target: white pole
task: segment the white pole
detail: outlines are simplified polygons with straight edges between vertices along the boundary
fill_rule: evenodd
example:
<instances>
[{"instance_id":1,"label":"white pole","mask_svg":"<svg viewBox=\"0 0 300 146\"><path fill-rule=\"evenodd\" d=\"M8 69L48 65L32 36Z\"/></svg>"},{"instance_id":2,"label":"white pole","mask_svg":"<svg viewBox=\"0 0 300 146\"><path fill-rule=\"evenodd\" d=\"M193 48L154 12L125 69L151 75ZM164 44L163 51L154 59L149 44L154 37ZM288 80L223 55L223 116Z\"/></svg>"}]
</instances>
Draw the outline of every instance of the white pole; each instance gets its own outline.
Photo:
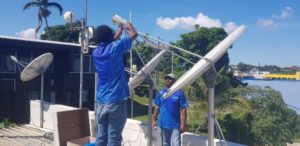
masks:
<instances>
[{"instance_id":1,"label":"white pole","mask_svg":"<svg viewBox=\"0 0 300 146\"><path fill-rule=\"evenodd\" d=\"M80 56L80 80L79 95L79 108L82 108L82 102L83 88L83 51L82 53L83 49L81 49ZM81 40L83 40L82 38Z\"/></svg>"},{"instance_id":2,"label":"white pole","mask_svg":"<svg viewBox=\"0 0 300 146\"><path fill-rule=\"evenodd\" d=\"M86 45L85 41L88 41L89 38L87 38L86 33L87 33L86 31L87 15L87 6L88 0L85 0L85 11L84 9L85 13L83 20L82 18L81 27L81 37L80 35L81 44L80 61L80 79L79 96L79 108L82 108L82 104L83 88L83 56L84 58L83 53L86 49L87 51L86 47L90 47L88 46L88 42Z\"/></svg>"},{"instance_id":3,"label":"white pole","mask_svg":"<svg viewBox=\"0 0 300 146\"><path fill-rule=\"evenodd\" d=\"M43 124L44 120L43 121L44 117L43 119L44 116L44 112L43 114L44 109L43 111L44 107L43 109L44 105L43 107L44 103L43 101L44 99L44 73L41 73L41 95L40 99L41 97L40 102L40 128L43 128Z\"/></svg>"},{"instance_id":4,"label":"white pole","mask_svg":"<svg viewBox=\"0 0 300 146\"><path fill-rule=\"evenodd\" d=\"M152 146L152 123L151 125L152 121L152 106L153 90L153 86L154 82L153 84L152 80L148 80L149 84L149 92L148 107L148 123L147 136L148 134L147 146Z\"/></svg>"},{"instance_id":5,"label":"white pole","mask_svg":"<svg viewBox=\"0 0 300 146\"><path fill-rule=\"evenodd\" d=\"M95 118L93 119L95 119L94 126L94 132L96 132L92 134L95 134L92 136L96 136L97 134L98 127L98 123L97 120L98 122L97 113L97 94L98 80L98 74L96 71L95 76L94 91L95 89L94 96L94 114Z\"/></svg>"},{"instance_id":6,"label":"white pole","mask_svg":"<svg viewBox=\"0 0 300 146\"><path fill-rule=\"evenodd\" d=\"M169 46L173 48L175 48L179 50L189 54L192 55L193 55L202 59L203 57L204 59L204 57L189 51L185 50L181 48L165 42L161 40L155 38L143 33L139 32L138 33L138 34L148 38L150 38L154 40Z\"/></svg>"},{"instance_id":7,"label":"white pole","mask_svg":"<svg viewBox=\"0 0 300 146\"><path fill-rule=\"evenodd\" d=\"M214 121L215 117L214 108L214 88L209 87L208 90L208 107L209 105L208 114L208 146L214 146Z\"/></svg>"},{"instance_id":8,"label":"white pole","mask_svg":"<svg viewBox=\"0 0 300 146\"><path fill-rule=\"evenodd\" d=\"M130 80L133 76L133 73L132 75L133 69L133 58L132 54L133 56L132 51L131 49L130 54L130 73L131 71L130 76ZM131 94L130 92L131 98L131 115L130 113L131 116L131 120L133 117L133 92L134 91L130 90ZM130 13L130 24L132 22L131 11Z\"/></svg>"}]
</instances>

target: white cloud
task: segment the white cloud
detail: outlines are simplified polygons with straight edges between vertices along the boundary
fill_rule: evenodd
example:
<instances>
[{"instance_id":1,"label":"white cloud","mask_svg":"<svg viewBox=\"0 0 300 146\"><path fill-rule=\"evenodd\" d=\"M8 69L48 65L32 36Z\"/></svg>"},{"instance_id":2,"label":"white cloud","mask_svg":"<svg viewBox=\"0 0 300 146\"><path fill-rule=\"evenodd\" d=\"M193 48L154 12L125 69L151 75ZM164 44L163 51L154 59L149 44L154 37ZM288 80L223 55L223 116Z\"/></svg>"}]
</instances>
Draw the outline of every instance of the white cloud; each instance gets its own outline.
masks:
<instances>
[{"instance_id":1,"label":"white cloud","mask_svg":"<svg viewBox=\"0 0 300 146\"><path fill-rule=\"evenodd\" d=\"M195 26L195 24L199 24L201 28L202 27L209 27L207 28L216 27L222 27L222 24L220 20L218 19L214 19L210 18L207 16L201 13L199 13L196 18L194 24Z\"/></svg>"},{"instance_id":2,"label":"white cloud","mask_svg":"<svg viewBox=\"0 0 300 146\"><path fill-rule=\"evenodd\" d=\"M224 28L226 32L230 34L232 32L240 26L237 25L233 22L229 22L225 24Z\"/></svg>"},{"instance_id":3,"label":"white cloud","mask_svg":"<svg viewBox=\"0 0 300 146\"><path fill-rule=\"evenodd\" d=\"M157 17L157 25L158 25L162 28L168 30L178 28L182 29L186 29L188 30L193 28L194 26L194 21L195 21L193 17L177 17L173 19L171 18L166 17L168 18L159 17L158 19Z\"/></svg>"},{"instance_id":4,"label":"white cloud","mask_svg":"<svg viewBox=\"0 0 300 146\"><path fill-rule=\"evenodd\" d=\"M259 26L267 27L276 26L277 25L273 20L269 19L259 19L258 18L257 23Z\"/></svg>"},{"instance_id":5,"label":"white cloud","mask_svg":"<svg viewBox=\"0 0 300 146\"><path fill-rule=\"evenodd\" d=\"M169 30L172 29L178 29L193 30L195 25L197 24L201 27L205 27L209 28L216 27L224 27L225 31L229 33L230 33L238 27L234 22L228 22L223 26L221 21L218 19L211 18L206 15L202 14L204 13L200 13L195 17L190 16L184 17L177 17L173 18L165 17L166 18L161 17L157 18L157 22L156 20L157 25L163 29Z\"/></svg>"},{"instance_id":6,"label":"white cloud","mask_svg":"<svg viewBox=\"0 0 300 146\"><path fill-rule=\"evenodd\" d=\"M287 6L288 7L285 7L282 11L280 15L277 15L275 14L271 17L274 18L283 19L288 17L292 15L293 13L293 9L292 8Z\"/></svg>"},{"instance_id":7,"label":"white cloud","mask_svg":"<svg viewBox=\"0 0 300 146\"><path fill-rule=\"evenodd\" d=\"M263 19L261 18L257 20L257 24L260 26L265 27L271 27L272 25L272 27L276 26L275 27L279 26L276 22L277 20L275 19L284 19L292 15L293 14L293 10L292 8L287 6L288 7L285 7L282 11L280 15L275 14L274 13L270 19Z\"/></svg>"},{"instance_id":8,"label":"white cloud","mask_svg":"<svg viewBox=\"0 0 300 146\"><path fill-rule=\"evenodd\" d=\"M35 29L33 28L30 28L26 29L16 33L17 36L19 37L32 39L36 39L35 36ZM40 39L40 34L37 34L37 39Z\"/></svg>"}]
</instances>

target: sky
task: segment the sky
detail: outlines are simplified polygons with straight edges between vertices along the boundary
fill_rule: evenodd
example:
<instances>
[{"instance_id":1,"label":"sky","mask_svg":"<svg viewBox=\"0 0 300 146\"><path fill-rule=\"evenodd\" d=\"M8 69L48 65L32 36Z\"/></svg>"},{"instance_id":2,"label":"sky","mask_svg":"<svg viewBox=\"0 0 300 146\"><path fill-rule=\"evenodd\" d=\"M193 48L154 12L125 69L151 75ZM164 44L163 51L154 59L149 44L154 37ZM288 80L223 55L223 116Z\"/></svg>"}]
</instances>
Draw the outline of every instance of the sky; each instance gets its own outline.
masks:
<instances>
[{"instance_id":1,"label":"sky","mask_svg":"<svg viewBox=\"0 0 300 146\"><path fill-rule=\"evenodd\" d=\"M154 37L158 37L167 42L174 42L180 39L181 34L190 32L194 30L194 25L198 24L202 27L223 27L229 34L240 25L245 25L247 30L236 40L229 52L230 64L234 65L241 62L253 65L276 65L281 67L292 66L300 66L300 4L300 0L138 0L125 0L127 1L115 0L104 1L98 0L87 0L88 4L88 20L87 24L91 26L97 26L103 24L109 25L113 28L118 28L112 22L112 16L116 14L128 20L131 12L131 20L133 24L139 32L147 33ZM3 0L0 9L0 35L8 36L32 38L34 35L34 30L38 24L37 12L38 8L34 8L22 11L23 6L32 0ZM84 15L84 10L85 0L48 0L51 2L56 2L62 5L64 12L71 11L75 14L75 19L81 19ZM49 9L53 12L48 19L49 26L65 24L63 17L59 15L59 11L53 7ZM44 24L40 30L44 30Z\"/></svg>"}]
</instances>

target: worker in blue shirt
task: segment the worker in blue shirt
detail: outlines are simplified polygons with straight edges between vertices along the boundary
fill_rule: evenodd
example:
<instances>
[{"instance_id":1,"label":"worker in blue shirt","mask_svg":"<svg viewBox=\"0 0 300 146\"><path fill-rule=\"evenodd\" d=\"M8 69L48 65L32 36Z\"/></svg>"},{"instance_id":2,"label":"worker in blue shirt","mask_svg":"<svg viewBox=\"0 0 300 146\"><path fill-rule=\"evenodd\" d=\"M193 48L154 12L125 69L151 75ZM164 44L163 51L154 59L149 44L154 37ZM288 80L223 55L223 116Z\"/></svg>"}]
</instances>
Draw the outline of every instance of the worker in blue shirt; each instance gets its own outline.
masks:
<instances>
[{"instance_id":1,"label":"worker in blue shirt","mask_svg":"<svg viewBox=\"0 0 300 146\"><path fill-rule=\"evenodd\" d=\"M117 30L115 33L110 27L106 25L102 25L96 28L95 35L96 42L98 43L98 47L94 49L92 56L93 57L93 61L99 77L97 91L97 99L95 104L97 104L97 123L98 129L96 139L96 146L121 146L122 138L122 132L126 122L127 116L127 100L129 93L128 80L126 76L123 59L123 54L127 52L131 49L133 40L135 40L137 36L137 32L131 23L127 22L124 26L123 25L119 25ZM120 38L123 32L123 26L125 28L127 32L124 38Z\"/></svg>"},{"instance_id":2,"label":"worker in blue shirt","mask_svg":"<svg viewBox=\"0 0 300 146\"><path fill-rule=\"evenodd\" d=\"M152 125L155 129L158 125L160 134L162 141L162 146L180 146L181 144L181 133L185 132L186 130L187 109L188 104L185 96L183 90L178 90L173 94L169 97L163 98L162 95L167 92L168 88L169 88L173 85L176 80L176 76L173 74L169 74L165 76L165 82L166 88L164 88L156 95L155 102L155 107L152 119Z\"/></svg>"}]
</instances>

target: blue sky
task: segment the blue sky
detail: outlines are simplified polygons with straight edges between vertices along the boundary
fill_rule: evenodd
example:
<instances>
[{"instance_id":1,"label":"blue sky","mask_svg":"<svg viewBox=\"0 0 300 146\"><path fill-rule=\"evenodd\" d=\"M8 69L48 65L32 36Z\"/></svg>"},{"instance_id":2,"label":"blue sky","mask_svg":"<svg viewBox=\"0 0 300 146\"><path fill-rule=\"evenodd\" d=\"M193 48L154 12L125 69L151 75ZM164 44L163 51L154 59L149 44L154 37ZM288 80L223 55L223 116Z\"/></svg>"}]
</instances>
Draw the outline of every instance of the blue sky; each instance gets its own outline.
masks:
<instances>
[{"instance_id":1,"label":"blue sky","mask_svg":"<svg viewBox=\"0 0 300 146\"><path fill-rule=\"evenodd\" d=\"M116 0L105 1L95 0L88 0L88 25L96 26L103 24L107 24L115 28L111 22L111 18L115 13L129 20L129 12L132 12L132 21L138 31L148 33L152 36L161 38L167 41L175 41L180 39L180 34L193 31L193 24L199 24L204 27L222 27L229 33L237 27L242 24L246 26L246 30L238 40L234 43L234 47L229 50L230 60L230 64L235 64L242 62L254 65L266 65L291 66L295 65L300 67L300 36L300 0L196 0L162 0L164 1L154 0L149 1L143 0L128 0L124 1ZM0 7L0 35L28 37L32 36L32 31L37 25L37 7L23 12L22 7L31 0L4 0ZM85 0L52 0L52 2L59 2L63 7L65 11L72 11L75 15L76 19L82 18L84 14L84 7ZM62 16L61 17L56 9L51 9L52 13L48 20L50 26L65 23Z\"/></svg>"}]
</instances>

